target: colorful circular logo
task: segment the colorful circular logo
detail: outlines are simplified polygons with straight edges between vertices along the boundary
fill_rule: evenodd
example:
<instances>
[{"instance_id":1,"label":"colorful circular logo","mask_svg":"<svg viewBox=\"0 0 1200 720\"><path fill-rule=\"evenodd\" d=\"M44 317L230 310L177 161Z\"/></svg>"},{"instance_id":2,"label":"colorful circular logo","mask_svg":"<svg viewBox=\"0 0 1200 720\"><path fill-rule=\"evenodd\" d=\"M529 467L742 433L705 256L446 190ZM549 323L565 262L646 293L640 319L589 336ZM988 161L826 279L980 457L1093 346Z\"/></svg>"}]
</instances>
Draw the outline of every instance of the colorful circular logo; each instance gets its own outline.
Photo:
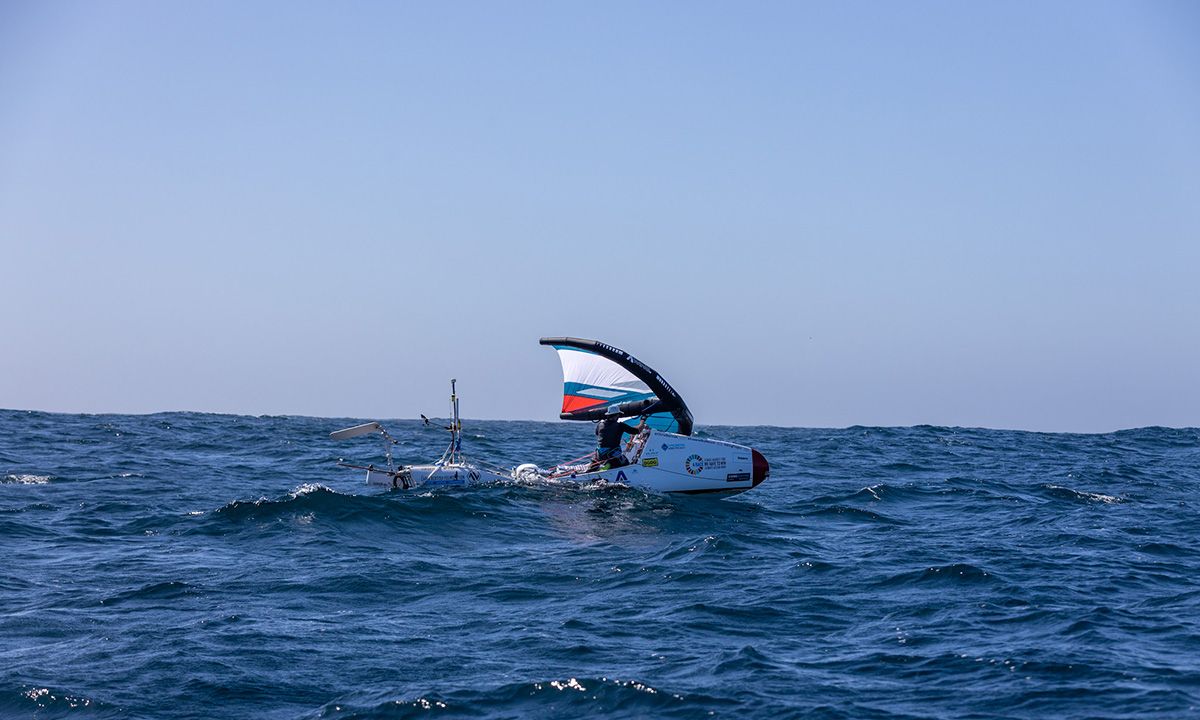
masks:
<instances>
[{"instance_id":1,"label":"colorful circular logo","mask_svg":"<svg viewBox=\"0 0 1200 720\"><path fill-rule=\"evenodd\" d=\"M697 475L702 472L704 468L703 460L700 455L692 454L685 461L685 470L691 475Z\"/></svg>"}]
</instances>

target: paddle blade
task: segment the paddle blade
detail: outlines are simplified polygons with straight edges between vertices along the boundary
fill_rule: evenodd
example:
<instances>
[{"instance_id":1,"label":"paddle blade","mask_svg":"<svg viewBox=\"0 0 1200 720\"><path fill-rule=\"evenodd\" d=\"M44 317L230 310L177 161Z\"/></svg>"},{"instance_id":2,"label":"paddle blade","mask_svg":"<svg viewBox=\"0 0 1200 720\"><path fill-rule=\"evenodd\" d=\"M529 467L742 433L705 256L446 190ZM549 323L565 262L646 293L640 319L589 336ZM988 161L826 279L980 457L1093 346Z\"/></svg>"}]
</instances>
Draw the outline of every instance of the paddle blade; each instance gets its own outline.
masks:
<instances>
[{"instance_id":1,"label":"paddle blade","mask_svg":"<svg viewBox=\"0 0 1200 720\"><path fill-rule=\"evenodd\" d=\"M382 426L376 421L367 423L336 431L330 433L331 438L337 440L344 440L375 432L382 430Z\"/></svg>"}]
</instances>

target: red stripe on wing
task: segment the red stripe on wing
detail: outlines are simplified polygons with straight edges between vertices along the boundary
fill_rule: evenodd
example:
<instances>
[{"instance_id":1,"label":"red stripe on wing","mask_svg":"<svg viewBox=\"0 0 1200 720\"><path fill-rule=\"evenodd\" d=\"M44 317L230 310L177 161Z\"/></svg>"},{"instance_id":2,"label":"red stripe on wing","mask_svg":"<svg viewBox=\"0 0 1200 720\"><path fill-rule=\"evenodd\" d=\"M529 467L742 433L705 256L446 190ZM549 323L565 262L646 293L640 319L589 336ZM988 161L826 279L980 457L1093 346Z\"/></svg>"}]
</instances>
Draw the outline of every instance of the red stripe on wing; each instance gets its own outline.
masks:
<instances>
[{"instance_id":1,"label":"red stripe on wing","mask_svg":"<svg viewBox=\"0 0 1200 720\"><path fill-rule=\"evenodd\" d=\"M570 395L564 395L563 401L562 412L565 413L574 412L578 410L601 406L605 404L604 400L595 398Z\"/></svg>"}]
</instances>

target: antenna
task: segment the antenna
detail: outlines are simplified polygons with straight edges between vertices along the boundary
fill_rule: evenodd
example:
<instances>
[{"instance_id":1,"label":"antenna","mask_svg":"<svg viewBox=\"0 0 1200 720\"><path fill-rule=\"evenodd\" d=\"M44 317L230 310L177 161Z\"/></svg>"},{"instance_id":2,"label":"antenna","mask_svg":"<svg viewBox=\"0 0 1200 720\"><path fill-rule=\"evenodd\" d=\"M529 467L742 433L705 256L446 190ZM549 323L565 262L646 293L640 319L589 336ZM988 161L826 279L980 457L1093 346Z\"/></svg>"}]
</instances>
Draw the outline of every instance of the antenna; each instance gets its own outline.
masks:
<instances>
[{"instance_id":1,"label":"antenna","mask_svg":"<svg viewBox=\"0 0 1200 720\"><path fill-rule=\"evenodd\" d=\"M452 463L458 462L461 449L461 421L459 415L459 405L456 393L456 379L451 378L451 385L452 391L451 395L452 423L451 430L452 434L451 441L450 457Z\"/></svg>"}]
</instances>

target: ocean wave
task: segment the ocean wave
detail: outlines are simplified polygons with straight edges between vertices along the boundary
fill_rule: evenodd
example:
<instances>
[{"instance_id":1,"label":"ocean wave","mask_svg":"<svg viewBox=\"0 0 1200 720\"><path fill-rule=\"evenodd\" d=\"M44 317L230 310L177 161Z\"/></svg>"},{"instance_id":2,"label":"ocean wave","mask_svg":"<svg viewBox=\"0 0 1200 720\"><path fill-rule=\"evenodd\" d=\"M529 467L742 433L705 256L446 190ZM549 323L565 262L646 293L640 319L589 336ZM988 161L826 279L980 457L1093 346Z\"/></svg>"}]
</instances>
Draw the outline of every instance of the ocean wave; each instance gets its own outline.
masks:
<instances>
[{"instance_id":1,"label":"ocean wave","mask_svg":"<svg viewBox=\"0 0 1200 720\"><path fill-rule=\"evenodd\" d=\"M100 600L101 605L112 606L130 602L151 601L176 601L190 597L198 596L203 594L203 590L186 582L180 581L162 581L143 585L137 588L126 590L106 597Z\"/></svg>"},{"instance_id":2,"label":"ocean wave","mask_svg":"<svg viewBox=\"0 0 1200 720\"><path fill-rule=\"evenodd\" d=\"M29 474L8 474L0 477L0 483L20 484L25 485L48 484L53 480L53 476L49 475Z\"/></svg>"},{"instance_id":3,"label":"ocean wave","mask_svg":"<svg viewBox=\"0 0 1200 720\"><path fill-rule=\"evenodd\" d=\"M903 521L878 512L840 504L816 508L803 513L804 517L860 523L891 525L902 525Z\"/></svg>"},{"instance_id":4,"label":"ocean wave","mask_svg":"<svg viewBox=\"0 0 1200 720\"><path fill-rule=\"evenodd\" d=\"M786 666L757 649L752 645L744 645L735 651L723 653L714 669L716 674L737 673L752 673L776 671Z\"/></svg>"},{"instance_id":5,"label":"ocean wave","mask_svg":"<svg viewBox=\"0 0 1200 720\"><path fill-rule=\"evenodd\" d=\"M350 696L329 703L307 717L325 720L363 720L379 718L400 718L442 716L521 717L544 718L575 717L636 718L648 717L681 718L694 717L698 707L719 707L733 705L731 700L704 694L678 693L634 679L615 679L604 677L568 677L554 679L513 683L482 689L462 689L440 692L433 691L398 698L384 699L377 696Z\"/></svg>"},{"instance_id":6,"label":"ocean wave","mask_svg":"<svg viewBox=\"0 0 1200 720\"><path fill-rule=\"evenodd\" d=\"M762 603L719 604L703 603L692 603L679 610L677 614L703 619L705 623L713 619L743 624L768 624L787 615L785 610L770 604ZM732 625L726 630L731 633L736 630Z\"/></svg>"},{"instance_id":7,"label":"ocean wave","mask_svg":"<svg viewBox=\"0 0 1200 720\"><path fill-rule=\"evenodd\" d=\"M881 587L944 585L966 585L997 582L998 578L984 569L968 563L954 563L947 565L926 567L921 569L903 572L889 576L877 583Z\"/></svg>"},{"instance_id":8,"label":"ocean wave","mask_svg":"<svg viewBox=\"0 0 1200 720\"><path fill-rule=\"evenodd\" d=\"M52 686L26 684L10 690L0 690L0 713L12 717L46 718L53 717L73 717L82 716L92 718L122 717L123 713L119 708L108 703L99 701L80 692L68 691Z\"/></svg>"},{"instance_id":9,"label":"ocean wave","mask_svg":"<svg viewBox=\"0 0 1200 720\"><path fill-rule=\"evenodd\" d=\"M227 503L214 512L220 516L234 520L254 520L275 519L287 514L323 511L341 514L360 507L357 496L340 493L321 484L306 483L289 492L285 497L274 499L263 497L256 500L234 500Z\"/></svg>"},{"instance_id":10,"label":"ocean wave","mask_svg":"<svg viewBox=\"0 0 1200 720\"><path fill-rule=\"evenodd\" d=\"M893 472L910 473L918 473L931 472L937 469L930 466L926 466L910 462L889 462L880 466L880 469Z\"/></svg>"},{"instance_id":11,"label":"ocean wave","mask_svg":"<svg viewBox=\"0 0 1200 720\"><path fill-rule=\"evenodd\" d=\"M28 518L22 517L20 512L12 513L15 517L7 518L0 517L0 538L10 542L26 539L57 537L62 531L53 527L49 527L43 522L36 518Z\"/></svg>"},{"instance_id":12,"label":"ocean wave","mask_svg":"<svg viewBox=\"0 0 1200 720\"><path fill-rule=\"evenodd\" d=\"M1097 503L1112 504L1124 502L1122 497L1093 492L1082 491L1054 484L1045 484L1041 486L1047 496L1056 499L1062 499L1085 503Z\"/></svg>"}]
</instances>

